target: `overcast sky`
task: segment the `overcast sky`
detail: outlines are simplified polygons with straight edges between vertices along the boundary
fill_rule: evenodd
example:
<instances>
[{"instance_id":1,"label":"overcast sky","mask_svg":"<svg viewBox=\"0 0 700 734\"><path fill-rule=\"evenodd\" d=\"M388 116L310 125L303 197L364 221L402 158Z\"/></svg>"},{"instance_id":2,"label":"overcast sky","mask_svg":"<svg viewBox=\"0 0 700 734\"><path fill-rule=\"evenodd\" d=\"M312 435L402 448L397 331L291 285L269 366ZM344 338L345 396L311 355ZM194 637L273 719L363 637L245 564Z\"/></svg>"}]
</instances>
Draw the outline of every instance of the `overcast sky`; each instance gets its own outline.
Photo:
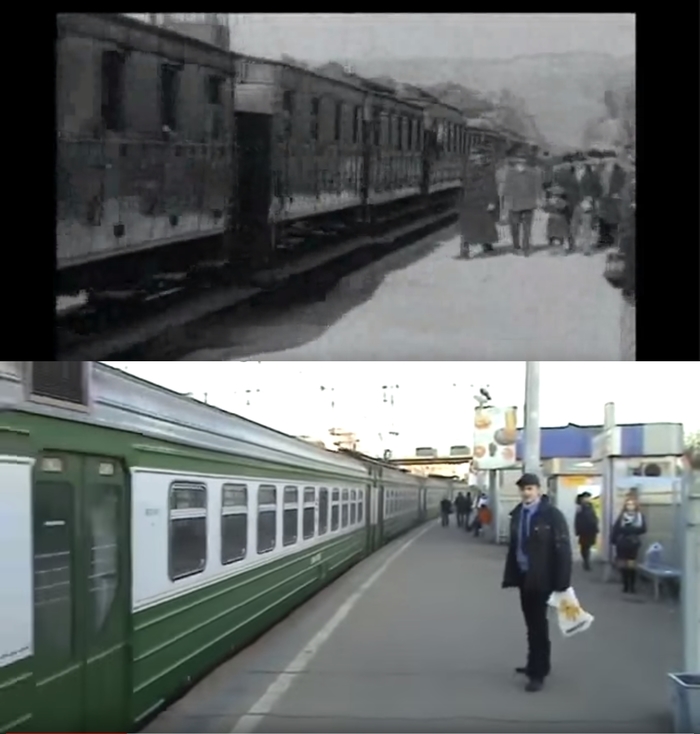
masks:
<instances>
[{"instance_id":1,"label":"overcast sky","mask_svg":"<svg viewBox=\"0 0 700 734\"><path fill-rule=\"evenodd\" d=\"M525 366L522 362L435 363L425 362L190 362L162 363L136 362L110 362L136 375L179 392L191 392L201 400L206 390L208 402L293 435L308 435L323 438L331 426L355 431L361 439L361 450L376 454L389 447L397 454L412 454L417 446L431 446L446 450L450 445L471 444L471 420L475 403L472 396L477 388L489 384L495 404L517 406L520 420L522 416ZM618 422L681 422L687 431L700 429L700 391L698 387L696 363L575 362L571 363L541 363L541 426L602 423L605 401L615 401ZM394 392L394 406L384 400L384 393ZM399 385L391 391L383 391L384 386ZM389 431L398 431L399 437L389 437Z\"/></svg>"},{"instance_id":2,"label":"overcast sky","mask_svg":"<svg viewBox=\"0 0 700 734\"><path fill-rule=\"evenodd\" d=\"M621 56L635 53L635 14L362 14L299 14L233 14L233 49L246 54L278 59L282 53L316 62L363 58L462 57L501 58L542 53L579 51L600 52Z\"/></svg>"}]
</instances>

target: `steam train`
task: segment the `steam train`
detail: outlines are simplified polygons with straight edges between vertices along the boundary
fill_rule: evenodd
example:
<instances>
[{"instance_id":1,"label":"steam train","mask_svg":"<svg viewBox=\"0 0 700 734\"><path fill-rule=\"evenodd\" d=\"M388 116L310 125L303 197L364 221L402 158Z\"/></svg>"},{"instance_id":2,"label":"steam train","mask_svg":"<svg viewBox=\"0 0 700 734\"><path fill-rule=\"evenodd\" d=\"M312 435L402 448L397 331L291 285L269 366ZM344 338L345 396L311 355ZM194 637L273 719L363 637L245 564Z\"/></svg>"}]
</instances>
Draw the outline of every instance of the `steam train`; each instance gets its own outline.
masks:
<instances>
[{"instance_id":1,"label":"steam train","mask_svg":"<svg viewBox=\"0 0 700 734\"><path fill-rule=\"evenodd\" d=\"M413 85L386 86L353 74L326 75L286 63L242 56L164 28L118 14L58 14L57 55L57 258L59 295L134 285L167 264L186 269L206 259L217 258L255 268L268 264L312 229L375 221L388 208L407 207L439 197L455 197L460 187L462 159L474 141L490 137L497 146L513 143L512 135L471 127L461 112Z\"/></svg>"}]
</instances>

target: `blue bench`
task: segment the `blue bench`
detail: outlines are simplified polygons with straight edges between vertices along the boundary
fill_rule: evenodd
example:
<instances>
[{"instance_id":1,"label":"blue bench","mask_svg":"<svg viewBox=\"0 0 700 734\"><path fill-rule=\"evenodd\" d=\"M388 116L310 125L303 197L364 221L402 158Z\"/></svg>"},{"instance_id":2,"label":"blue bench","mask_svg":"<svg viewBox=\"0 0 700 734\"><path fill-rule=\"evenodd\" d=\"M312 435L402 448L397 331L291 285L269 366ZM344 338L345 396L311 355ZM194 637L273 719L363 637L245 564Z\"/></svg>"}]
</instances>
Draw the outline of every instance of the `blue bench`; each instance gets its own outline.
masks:
<instances>
[{"instance_id":1,"label":"blue bench","mask_svg":"<svg viewBox=\"0 0 700 734\"><path fill-rule=\"evenodd\" d=\"M650 560L644 563L638 565L638 569L641 574L651 579L653 585L654 599L658 601L661 595L660 592L662 582L674 580L680 581L682 574L681 570L677 568L664 563L659 560Z\"/></svg>"}]
</instances>

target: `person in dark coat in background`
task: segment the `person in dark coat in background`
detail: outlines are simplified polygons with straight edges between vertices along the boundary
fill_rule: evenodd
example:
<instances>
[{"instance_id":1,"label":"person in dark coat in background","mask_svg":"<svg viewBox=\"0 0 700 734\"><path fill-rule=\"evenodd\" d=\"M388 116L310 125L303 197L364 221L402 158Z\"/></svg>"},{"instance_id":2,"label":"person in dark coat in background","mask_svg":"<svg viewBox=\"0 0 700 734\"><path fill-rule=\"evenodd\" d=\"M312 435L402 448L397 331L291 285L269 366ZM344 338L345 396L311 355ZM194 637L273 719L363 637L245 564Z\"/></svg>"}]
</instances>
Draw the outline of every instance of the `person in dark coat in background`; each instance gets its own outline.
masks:
<instances>
[{"instance_id":1,"label":"person in dark coat in background","mask_svg":"<svg viewBox=\"0 0 700 734\"><path fill-rule=\"evenodd\" d=\"M547 614L549 597L553 591L564 592L571 586L572 562L572 552L568 524L563 514L548 501L543 501L539 478L534 474L526 473L516 482L521 491L522 502L511 512L510 537L502 584L503 588L519 588L521 607L527 630L528 652L526 666L516 668L516 672L528 676L527 692L541 691L545 679L551 671L551 647Z\"/></svg>"},{"instance_id":2,"label":"person in dark coat in background","mask_svg":"<svg viewBox=\"0 0 700 734\"><path fill-rule=\"evenodd\" d=\"M645 534L647 530L646 520L639 507L636 497L630 495L626 499L621 512L613 526L611 534L611 543L615 550L617 562L621 573L623 585L623 593L635 593L637 570L637 559L641 546L641 536Z\"/></svg>"},{"instance_id":3,"label":"person in dark coat in background","mask_svg":"<svg viewBox=\"0 0 700 734\"><path fill-rule=\"evenodd\" d=\"M566 196L565 190L560 185L554 185L549 191L545 206L545 210L548 214L547 223L547 238L551 247L560 247L570 240L570 225L569 206Z\"/></svg>"},{"instance_id":4,"label":"person in dark coat in background","mask_svg":"<svg viewBox=\"0 0 700 734\"><path fill-rule=\"evenodd\" d=\"M507 170L503 190L504 203L508 210L512 241L515 250L529 256L532 225L534 217L534 212L538 207L542 197L542 178L539 171L528 165L527 157L524 152L516 148L510 151L510 157L513 165ZM521 226L522 228L522 247L520 238Z\"/></svg>"},{"instance_id":5,"label":"person in dark coat in background","mask_svg":"<svg viewBox=\"0 0 700 734\"><path fill-rule=\"evenodd\" d=\"M578 507L575 518L575 533L578 538L581 557L583 562L583 568L587 571L591 570L590 563L590 556L591 548L595 545L599 531L598 517L590 501L591 495L589 492L585 491L578 495L577 500Z\"/></svg>"},{"instance_id":6,"label":"person in dark coat in background","mask_svg":"<svg viewBox=\"0 0 700 734\"><path fill-rule=\"evenodd\" d=\"M554 170L552 160L548 151L543 151L541 162L542 174L542 185L545 193L545 195L554 183Z\"/></svg>"},{"instance_id":7,"label":"person in dark coat in background","mask_svg":"<svg viewBox=\"0 0 700 734\"><path fill-rule=\"evenodd\" d=\"M497 223L500 217L500 200L496 178L496 172L492 152L482 146L471 150L465 165L463 176L462 199L460 209L461 256L468 258L470 254L470 248L476 245L481 245L485 253L492 253L498 238Z\"/></svg>"},{"instance_id":8,"label":"person in dark coat in background","mask_svg":"<svg viewBox=\"0 0 700 734\"><path fill-rule=\"evenodd\" d=\"M445 527L449 526L449 516L452 510L452 503L449 498L446 497L442 499L440 505L441 509L441 518L442 526Z\"/></svg>"},{"instance_id":9,"label":"person in dark coat in background","mask_svg":"<svg viewBox=\"0 0 700 734\"><path fill-rule=\"evenodd\" d=\"M599 245L603 247L615 244L618 229L621 219L621 199L626 180L625 172L616 160L611 151L606 157L600 174L601 194L599 202Z\"/></svg>"},{"instance_id":10,"label":"person in dark coat in background","mask_svg":"<svg viewBox=\"0 0 700 734\"><path fill-rule=\"evenodd\" d=\"M634 168L628 175L628 181L622 196L622 214L619 235L619 248L624 260L623 297L629 302L634 303L636 290L636 184Z\"/></svg>"},{"instance_id":11,"label":"person in dark coat in background","mask_svg":"<svg viewBox=\"0 0 700 734\"><path fill-rule=\"evenodd\" d=\"M461 490L457 495L454 502L456 513L457 519L457 523L458 527L462 527L465 523L466 511L465 498Z\"/></svg>"},{"instance_id":12,"label":"person in dark coat in background","mask_svg":"<svg viewBox=\"0 0 700 734\"><path fill-rule=\"evenodd\" d=\"M564 157L564 165L560 167L555 175L555 184L563 189L565 198L567 203L567 207L563 213L565 217L567 226L567 230L566 238L571 251L574 247L574 242L571 225L573 213L580 200L579 183L576 174L573 155L568 155Z\"/></svg>"}]
</instances>

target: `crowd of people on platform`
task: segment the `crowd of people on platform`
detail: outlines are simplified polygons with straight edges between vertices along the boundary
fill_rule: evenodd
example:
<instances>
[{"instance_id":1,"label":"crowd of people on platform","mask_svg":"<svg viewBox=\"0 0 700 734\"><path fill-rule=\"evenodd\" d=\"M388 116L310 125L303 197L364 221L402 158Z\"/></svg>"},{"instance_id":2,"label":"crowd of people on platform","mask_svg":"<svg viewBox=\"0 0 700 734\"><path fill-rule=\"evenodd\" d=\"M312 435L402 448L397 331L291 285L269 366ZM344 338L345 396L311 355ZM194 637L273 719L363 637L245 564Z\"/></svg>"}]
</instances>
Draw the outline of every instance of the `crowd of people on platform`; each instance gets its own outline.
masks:
<instances>
[{"instance_id":1,"label":"crowd of people on platform","mask_svg":"<svg viewBox=\"0 0 700 734\"><path fill-rule=\"evenodd\" d=\"M552 249L564 253L581 252L589 256L595 248L616 248L624 264L624 276L619 283L627 297L634 297L635 185L634 151L631 145L622 150L596 149L568 154L555 159L546 151L536 156L529 155L523 148L514 148L508 151L505 161L496 161L494 149L482 145L473 147L468 156L463 174L463 195L460 209L461 255L466 258L477 244L487 253L493 252L499 237L497 224L509 223L513 247L516 253L526 256L530 254L532 226L535 212L543 209L547 214L547 240Z\"/></svg>"}]
</instances>

